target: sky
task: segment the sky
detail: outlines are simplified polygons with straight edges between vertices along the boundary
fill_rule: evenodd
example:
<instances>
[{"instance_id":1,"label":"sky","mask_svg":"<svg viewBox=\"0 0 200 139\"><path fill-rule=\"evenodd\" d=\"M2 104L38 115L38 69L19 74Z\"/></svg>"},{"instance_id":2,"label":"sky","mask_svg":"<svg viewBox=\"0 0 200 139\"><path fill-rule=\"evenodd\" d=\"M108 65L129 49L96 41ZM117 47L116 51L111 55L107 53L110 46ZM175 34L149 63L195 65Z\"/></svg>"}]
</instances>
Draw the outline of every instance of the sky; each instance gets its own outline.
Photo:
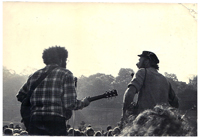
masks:
<instances>
[{"instance_id":1,"label":"sky","mask_svg":"<svg viewBox=\"0 0 200 139\"><path fill-rule=\"evenodd\" d=\"M179 81L188 82L189 78L197 74L197 16L197 4L193 3L148 3L104 2L75 2L65 2L60 3L50 2L3 2L3 15L2 19L3 29L2 37L3 43L3 66L13 70L17 73L23 73L32 68L36 70L44 67L42 56L43 50L55 45L65 47L69 53L69 61L66 67L73 72L74 76L79 77L82 75L87 76L97 73L102 73L109 74L116 76L121 68L132 68L136 73L137 69L136 64L139 58L137 55L142 53L142 51L147 50L154 52L158 57L160 61L159 66L159 72L163 74L166 72L176 74Z\"/></svg>"}]
</instances>

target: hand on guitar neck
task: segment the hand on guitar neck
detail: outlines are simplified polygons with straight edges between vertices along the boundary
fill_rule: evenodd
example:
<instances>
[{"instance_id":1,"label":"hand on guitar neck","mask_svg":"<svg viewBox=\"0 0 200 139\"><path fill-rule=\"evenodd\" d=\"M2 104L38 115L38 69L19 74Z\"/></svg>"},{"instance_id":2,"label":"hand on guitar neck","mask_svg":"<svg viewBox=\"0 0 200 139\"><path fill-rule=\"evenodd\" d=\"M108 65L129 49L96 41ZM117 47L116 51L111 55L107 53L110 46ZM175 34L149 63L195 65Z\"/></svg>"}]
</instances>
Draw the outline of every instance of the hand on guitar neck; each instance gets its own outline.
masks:
<instances>
[{"instance_id":1,"label":"hand on guitar neck","mask_svg":"<svg viewBox=\"0 0 200 139\"><path fill-rule=\"evenodd\" d=\"M83 106L84 107L85 107L89 105L90 103L90 102L105 98L108 98L118 96L117 91L118 90L114 90L110 91L105 91L107 92L101 95L99 95L92 97L87 97L83 99L82 98ZM70 119L72 115L72 112L71 111L67 111L66 114L66 119Z\"/></svg>"},{"instance_id":2,"label":"hand on guitar neck","mask_svg":"<svg viewBox=\"0 0 200 139\"><path fill-rule=\"evenodd\" d=\"M118 96L117 92L118 91L114 89L110 91L106 91L106 93L104 93L104 94L92 97L87 97L82 100L83 104L84 102L84 107L88 106L90 103L90 102L105 98L108 98ZM74 78L75 88L77 88L77 77Z\"/></svg>"}]
</instances>

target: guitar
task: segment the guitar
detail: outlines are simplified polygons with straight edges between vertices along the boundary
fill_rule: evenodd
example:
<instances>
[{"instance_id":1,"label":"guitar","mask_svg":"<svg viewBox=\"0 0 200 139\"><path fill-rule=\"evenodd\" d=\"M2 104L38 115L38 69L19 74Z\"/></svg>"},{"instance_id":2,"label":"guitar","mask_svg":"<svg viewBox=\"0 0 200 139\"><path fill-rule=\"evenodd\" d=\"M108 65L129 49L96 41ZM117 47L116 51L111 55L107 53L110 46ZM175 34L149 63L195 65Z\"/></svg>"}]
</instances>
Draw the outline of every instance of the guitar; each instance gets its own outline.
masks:
<instances>
[{"instance_id":1,"label":"guitar","mask_svg":"<svg viewBox=\"0 0 200 139\"><path fill-rule=\"evenodd\" d=\"M118 96L117 92L118 91L114 89L108 92L106 90L106 94L105 92L104 94L92 97L89 98L89 100L90 102L104 98L115 97L113 96ZM75 88L77 88L77 77L75 77L74 80L75 84ZM134 74L133 73L133 75L134 75Z\"/></svg>"},{"instance_id":2,"label":"guitar","mask_svg":"<svg viewBox=\"0 0 200 139\"><path fill-rule=\"evenodd\" d=\"M95 101L100 99L113 97L118 96L117 92L118 91L114 89L114 90L109 91L101 95L93 96L95 97L90 97L88 98L89 102ZM69 120L71 118L72 114L72 110L66 109L65 112L65 116L66 120Z\"/></svg>"},{"instance_id":3,"label":"guitar","mask_svg":"<svg viewBox=\"0 0 200 139\"><path fill-rule=\"evenodd\" d=\"M118 96L117 92L118 91L114 89L108 92L106 90L106 94L105 92L104 94L92 97L89 98L89 100L90 102L98 100L104 98L106 98ZM77 86L77 77L75 77L74 79L75 85L75 89Z\"/></svg>"},{"instance_id":4,"label":"guitar","mask_svg":"<svg viewBox=\"0 0 200 139\"><path fill-rule=\"evenodd\" d=\"M95 101L100 99L113 97L118 96L117 91L118 90L113 89L115 90L112 90L108 92L106 91L107 92L101 95L96 96L88 98L90 102Z\"/></svg>"},{"instance_id":5,"label":"guitar","mask_svg":"<svg viewBox=\"0 0 200 139\"><path fill-rule=\"evenodd\" d=\"M23 122L25 127L26 127L26 129L28 132L29 122L30 124L31 110L30 97L26 97L22 102L21 105L20 112L22 119L21 123L22 122ZM98 96L92 97L88 100L91 102L99 99L113 97L113 96L117 96L117 92L116 90L112 90L112 91L104 93L104 94ZM66 120L70 119L72 115L72 110L66 109L65 112ZM75 87L77 87L77 78L74 78L75 82ZM29 94L33 94L31 93L29 92Z\"/></svg>"}]
</instances>

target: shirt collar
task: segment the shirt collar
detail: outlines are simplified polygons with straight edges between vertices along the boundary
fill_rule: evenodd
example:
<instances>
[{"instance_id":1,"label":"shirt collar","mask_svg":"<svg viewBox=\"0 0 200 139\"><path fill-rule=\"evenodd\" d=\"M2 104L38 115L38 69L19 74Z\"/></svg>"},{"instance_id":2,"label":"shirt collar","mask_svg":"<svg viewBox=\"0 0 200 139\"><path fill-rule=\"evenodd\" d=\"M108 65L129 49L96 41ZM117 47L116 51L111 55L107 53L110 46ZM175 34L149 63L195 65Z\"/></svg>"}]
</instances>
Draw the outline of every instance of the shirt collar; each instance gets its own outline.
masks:
<instances>
[{"instance_id":1,"label":"shirt collar","mask_svg":"<svg viewBox=\"0 0 200 139\"><path fill-rule=\"evenodd\" d=\"M45 69L45 73L51 66L54 66L58 67L58 64L48 64L50 65L46 65Z\"/></svg>"}]
</instances>

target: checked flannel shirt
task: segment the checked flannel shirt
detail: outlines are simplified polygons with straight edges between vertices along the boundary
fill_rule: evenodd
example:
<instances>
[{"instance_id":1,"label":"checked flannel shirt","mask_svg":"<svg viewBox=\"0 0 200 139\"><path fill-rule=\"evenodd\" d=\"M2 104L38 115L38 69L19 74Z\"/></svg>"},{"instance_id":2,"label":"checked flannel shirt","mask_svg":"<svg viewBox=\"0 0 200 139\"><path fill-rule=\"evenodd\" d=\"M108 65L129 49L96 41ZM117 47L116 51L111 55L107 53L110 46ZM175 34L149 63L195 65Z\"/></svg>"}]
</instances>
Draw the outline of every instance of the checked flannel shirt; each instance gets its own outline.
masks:
<instances>
[{"instance_id":1,"label":"checked flannel shirt","mask_svg":"<svg viewBox=\"0 0 200 139\"><path fill-rule=\"evenodd\" d=\"M72 72L64 68L59 67L57 66L36 88L32 94L30 99L31 105L31 111L33 115L55 115L63 117L65 117L65 109L75 110L83 108L83 104L81 100L77 100L77 96L74 83L74 78ZM56 66L54 65L47 65L46 67L37 71L31 76L30 76L28 80L23 86L20 90L17 96L18 97L28 93L29 90L34 81L36 81L41 75L42 74L48 70L50 66Z\"/></svg>"}]
</instances>

